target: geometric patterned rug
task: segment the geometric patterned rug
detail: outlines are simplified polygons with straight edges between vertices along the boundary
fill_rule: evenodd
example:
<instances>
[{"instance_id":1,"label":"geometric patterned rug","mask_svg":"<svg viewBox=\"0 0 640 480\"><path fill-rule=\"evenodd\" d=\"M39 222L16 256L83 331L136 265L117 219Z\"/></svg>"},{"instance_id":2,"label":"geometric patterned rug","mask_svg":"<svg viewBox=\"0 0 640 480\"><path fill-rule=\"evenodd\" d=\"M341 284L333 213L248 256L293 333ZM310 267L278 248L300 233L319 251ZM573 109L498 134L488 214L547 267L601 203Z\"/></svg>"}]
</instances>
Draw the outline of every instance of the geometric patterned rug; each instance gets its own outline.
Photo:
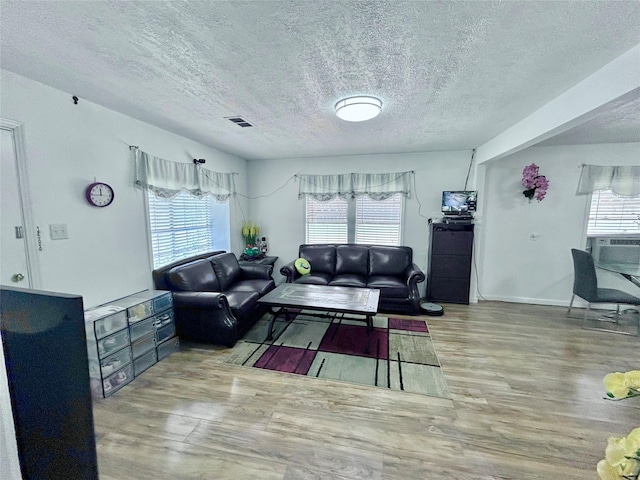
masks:
<instances>
[{"instance_id":1,"label":"geometric patterned rug","mask_svg":"<svg viewBox=\"0 0 640 480\"><path fill-rule=\"evenodd\" d=\"M284 317L275 319L273 341L265 341L271 315L267 314L255 324L233 348L226 359L226 363L360 384L446 398L451 396L431 339L426 321L378 315L373 318L374 330L368 333L363 321L344 319L342 314L331 314L331 319L308 316L314 312L304 310L297 313L290 313L291 322L286 322Z\"/></svg>"}]
</instances>

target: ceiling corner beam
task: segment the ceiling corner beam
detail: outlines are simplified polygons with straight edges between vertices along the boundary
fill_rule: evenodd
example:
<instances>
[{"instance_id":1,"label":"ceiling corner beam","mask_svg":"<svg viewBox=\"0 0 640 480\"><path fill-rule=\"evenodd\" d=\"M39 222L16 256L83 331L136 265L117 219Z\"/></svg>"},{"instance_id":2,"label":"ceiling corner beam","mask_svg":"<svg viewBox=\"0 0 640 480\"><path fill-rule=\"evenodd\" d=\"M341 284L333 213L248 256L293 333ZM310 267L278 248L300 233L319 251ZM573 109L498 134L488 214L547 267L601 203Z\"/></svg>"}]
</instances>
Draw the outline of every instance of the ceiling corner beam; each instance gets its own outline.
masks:
<instances>
[{"instance_id":1,"label":"ceiling corner beam","mask_svg":"<svg viewBox=\"0 0 640 480\"><path fill-rule=\"evenodd\" d=\"M541 108L476 149L476 160L478 165L493 160L505 157L570 129L591 119L608 103L632 91L640 88L640 43L633 48L606 65Z\"/></svg>"}]
</instances>

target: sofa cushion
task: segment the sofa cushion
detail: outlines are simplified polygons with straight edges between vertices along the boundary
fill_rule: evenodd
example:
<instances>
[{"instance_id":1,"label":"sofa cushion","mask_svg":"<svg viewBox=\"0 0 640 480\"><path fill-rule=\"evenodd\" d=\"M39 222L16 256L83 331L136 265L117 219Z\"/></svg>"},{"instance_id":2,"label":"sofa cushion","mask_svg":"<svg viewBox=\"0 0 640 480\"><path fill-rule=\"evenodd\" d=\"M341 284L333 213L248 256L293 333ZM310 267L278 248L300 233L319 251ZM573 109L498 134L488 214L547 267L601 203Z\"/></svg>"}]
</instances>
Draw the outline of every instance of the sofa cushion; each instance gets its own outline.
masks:
<instances>
[{"instance_id":1,"label":"sofa cushion","mask_svg":"<svg viewBox=\"0 0 640 480\"><path fill-rule=\"evenodd\" d=\"M211 257L210 262L212 265L220 287L220 291L224 292L233 284L241 278L241 270L236 257L233 253L226 253Z\"/></svg>"},{"instance_id":2,"label":"sofa cushion","mask_svg":"<svg viewBox=\"0 0 640 480\"><path fill-rule=\"evenodd\" d=\"M410 247L390 246L371 246L369 253L369 276L388 275L395 276L393 275L403 276L406 268L412 263L412 250Z\"/></svg>"},{"instance_id":3,"label":"sofa cushion","mask_svg":"<svg viewBox=\"0 0 640 480\"><path fill-rule=\"evenodd\" d=\"M184 291L206 291L211 292L220 291L218 281L213 269L212 264L206 259L201 259L171 268L166 276L168 285L171 290Z\"/></svg>"},{"instance_id":4,"label":"sofa cushion","mask_svg":"<svg viewBox=\"0 0 640 480\"><path fill-rule=\"evenodd\" d=\"M300 277L295 280L295 283L305 284L322 285L328 285L329 281L334 277L332 275L325 273L312 272L312 273Z\"/></svg>"},{"instance_id":5,"label":"sofa cushion","mask_svg":"<svg viewBox=\"0 0 640 480\"><path fill-rule=\"evenodd\" d=\"M216 254L224 253L224 251L216 251L212 252L208 252L172 262L152 271L152 276L154 283L154 288L157 290L171 290L167 282L167 276L169 271L174 267L188 263L197 260L206 258Z\"/></svg>"},{"instance_id":6,"label":"sofa cushion","mask_svg":"<svg viewBox=\"0 0 640 480\"><path fill-rule=\"evenodd\" d=\"M299 257L304 258L310 263L312 273L325 273L332 276L335 271L335 245L301 245L299 251Z\"/></svg>"},{"instance_id":7,"label":"sofa cushion","mask_svg":"<svg viewBox=\"0 0 640 480\"><path fill-rule=\"evenodd\" d=\"M355 274L366 277L368 273L368 269L369 247L358 245L338 245L336 248L336 266L335 273L336 275L347 274Z\"/></svg>"},{"instance_id":8,"label":"sofa cushion","mask_svg":"<svg viewBox=\"0 0 640 480\"><path fill-rule=\"evenodd\" d=\"M263 279L244 279L240 280L229 286L225 293L234 291L235 292L257 292L259 295L261 297L267 293L275 288L275 284L274 280L270 279L269 280Z\"/></svg>"},{"instance_id":9,"label":"sofa cushion","mask_svg":"<svg viewBox=\"0 0 640 480\"><path fill-rule=\"evenodd\" d=\"M375 276L370 276L367 283L367 288L376 288L381 290L381 296L392 298L408 298L411 292L411 288L406 283L403 277L399 277L387 275L377 275Z\"/></svg>"},{"instance_id":10,"label":"sofa cushion","mask_svg":"<svg viewBox=\"0 0 640 480\"><path fill-rule=\"evenodd\" d=\"M360 287L362 288L367 286L367 278L363 275L353 274L349 274L345 273L347 274L335 275L329 283L330 286L356 287Z\"/></svg>"}]
</instances>

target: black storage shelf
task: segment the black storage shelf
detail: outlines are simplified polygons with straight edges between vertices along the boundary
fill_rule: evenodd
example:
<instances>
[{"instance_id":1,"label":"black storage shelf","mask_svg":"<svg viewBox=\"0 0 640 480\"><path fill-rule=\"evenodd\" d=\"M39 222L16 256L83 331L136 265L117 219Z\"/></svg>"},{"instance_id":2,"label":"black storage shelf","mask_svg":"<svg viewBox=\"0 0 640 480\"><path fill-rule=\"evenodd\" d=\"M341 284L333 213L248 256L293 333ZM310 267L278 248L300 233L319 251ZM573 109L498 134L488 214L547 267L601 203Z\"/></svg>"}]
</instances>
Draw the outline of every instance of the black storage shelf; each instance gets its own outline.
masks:
<instances>
[{"instance_id":1,"label":"black storage shelf","mask_svg":"<svg viewBox=\"0 0 640 480\"><path fill-rule=\"evenodd\" d=\"M474 228L474 224L461 224L431 223L430 228L429 263L427 278L427 299L432 302L469 304L469 296Z\"/></svg>"}]
</instances>

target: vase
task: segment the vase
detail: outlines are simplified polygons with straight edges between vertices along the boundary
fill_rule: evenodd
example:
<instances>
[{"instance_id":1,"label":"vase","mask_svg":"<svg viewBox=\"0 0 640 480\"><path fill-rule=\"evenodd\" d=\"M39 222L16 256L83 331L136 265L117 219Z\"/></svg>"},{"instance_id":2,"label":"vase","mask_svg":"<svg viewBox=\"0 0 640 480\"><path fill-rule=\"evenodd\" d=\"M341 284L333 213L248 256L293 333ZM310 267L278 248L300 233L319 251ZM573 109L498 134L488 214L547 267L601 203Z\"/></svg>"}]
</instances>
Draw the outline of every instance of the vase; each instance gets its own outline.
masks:
<instances>
[{"instance_id":1,"label":"vase","mask_svg":"<svg viewBox=\"0 0 640 480\"><path fill-rule=\"evenodd\" d=\"M535 188L531 188L523 191L523 195L530 201L533 199L535 192L536 189Z\"/></svg>"}]
</instances>

